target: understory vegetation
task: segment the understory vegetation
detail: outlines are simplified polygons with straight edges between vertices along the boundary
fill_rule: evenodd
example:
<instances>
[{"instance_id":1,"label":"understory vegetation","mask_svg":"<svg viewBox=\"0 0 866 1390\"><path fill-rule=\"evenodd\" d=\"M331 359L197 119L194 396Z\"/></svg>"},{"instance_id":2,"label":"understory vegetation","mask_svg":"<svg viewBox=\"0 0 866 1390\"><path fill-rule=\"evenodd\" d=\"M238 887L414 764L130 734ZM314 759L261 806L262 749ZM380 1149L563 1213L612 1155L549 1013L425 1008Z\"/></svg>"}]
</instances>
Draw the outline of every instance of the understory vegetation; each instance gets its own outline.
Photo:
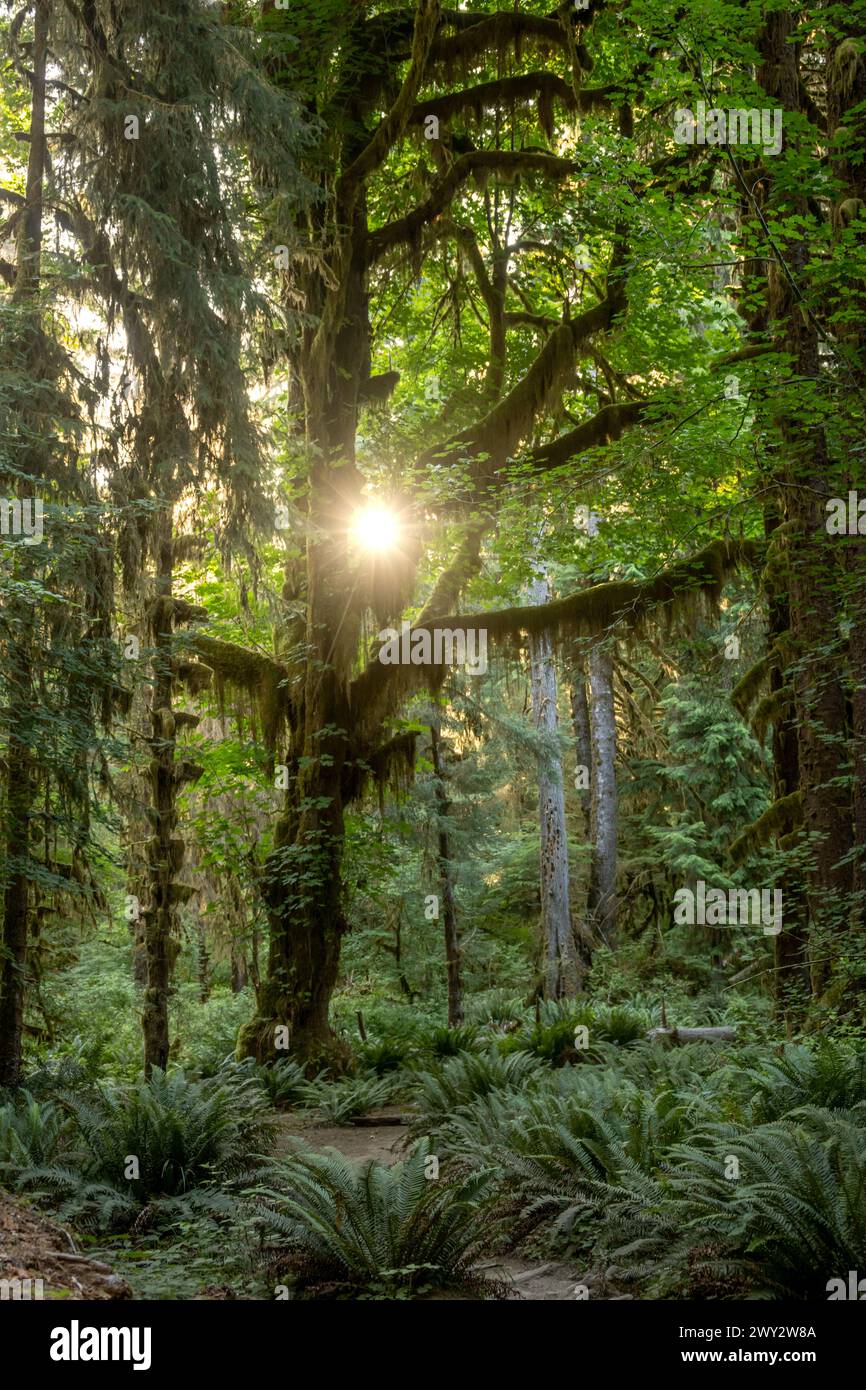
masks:
<instances>
[{"instance_id":1,"label":"understory vegetation","mask_svg":"<svg viewBox=\"0 0 866 1390\"><path fill-rule=\"evenodd\" d=\"M109 1260L141 1297L191 1297L205 1288L231 1288L235 1296L398 1299L431 1296L506 1297L509 1286L497 1263L507 1257L562 1260L590 1297L807 1299L826 1297L827 1280L866 1263L866 1048L859 1036L781 1041L769 1010L755 991L725 997L703 991L699 963L672 951L665 1006L686 1024L699 1019L748 1029L734 1045L648 1041L644 1034L661 1006L662 990L641 964L619 974L616 1005L594 999L530 1004L499 986L480 991L471 999L470 1022L451 1029L441 1024L442 995L409 1005L376 970L341 987L334 1004L352 1060L340 1075L313 1078L289 1058L269 1066L236 1060L227 1046L232 993L216 980L206 1003L176 1000L194 1045L164 1074L122 1076L103 1046L113 1029L112 985L121 988L131 960L118 928L116 940L81 947L99 987L81 992L66 1018L71 1043L31 1062L16 1093L0 1108L0 1183L75 1226L85 1249ZM398 1111L406 1125L394 1165L343 1157L338 1138L361 1118ZM318 1152L304 1140L304 1126L328 1124L328 1147ZM196 969L189 950L179 958L178 976ZM361 1042L355 1021L360 1010L367 1035Z\"/></svg>"}]
</instances>

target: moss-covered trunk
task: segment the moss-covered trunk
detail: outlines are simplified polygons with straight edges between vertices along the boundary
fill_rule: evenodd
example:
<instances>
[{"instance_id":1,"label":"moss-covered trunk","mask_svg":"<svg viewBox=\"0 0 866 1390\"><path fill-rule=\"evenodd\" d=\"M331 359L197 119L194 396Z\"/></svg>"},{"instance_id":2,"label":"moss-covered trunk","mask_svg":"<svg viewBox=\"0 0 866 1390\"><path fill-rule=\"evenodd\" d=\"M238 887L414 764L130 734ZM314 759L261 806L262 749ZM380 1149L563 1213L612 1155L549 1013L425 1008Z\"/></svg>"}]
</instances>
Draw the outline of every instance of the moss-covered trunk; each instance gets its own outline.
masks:
<instances>
[{"instance_id":1,"label":"moss-covered trunk","mask_svg":"<svg viewBox=\"0 0 866 1390\"><path fill-rule=\"evenodd\" d=\"M778 476L786 520L793 691L798 737L799 776L803 797L804 829L809 838L811 855L809 894L811 976L813 993L820 997L829 983L847 917L848 896L852 886L851 846L852 838L850 789L840 774L847 754L846 706L833 538L825 530L825 501L831 493L832 467L824 428L805 413L796 414L786 397L775 425L784 444L785 463ZM805 383L819 383L821 376L819 327L798 298L793 286L808 284L812 248L795 224L810 214L805 200L771 186L770 199L784 198L791 214L792 232L779 246L786 268L770 262L768 317L780 324L795 376ZM770 13L761 44L762 65L757 75L768 95L790 113L801 110L801 91L792 14Z\"/></svg>"},{"instance_id":2,"label":"moss-covered trunk","mask_svg":"<svg viewBox=\"0 0 866 1390\"><path fill-rule=\"evenodd\" d=\"M33 673L36 627L33 603L25 594L9 604L5 622L11 637L6 654L8 704L3 716L6 729L6 776L2 862L5 883L0 961L0 1086L15 1086L19 1078L23 1034L32 872L31 863L31 821L37 785L32 751L38 728L39 704ZM40 316L39 297L41 274L43 187L46 153L45 121L49 4L42 0L35 6L31 114L25 207L18 226L16 275L12 299L23 307L23 359L31 362L34 380L39 381L45 367L40 362ZM20 547L15 562L15 579L24 589L33 580L35 565L31 547ZM19 467L31 478L42 473L38 446L28 447ZM34 482L18 482L18 495L34 497ZM38 435L40 426L32 424L22 434Z\"/></svg>"},{"instance_id":3,"label":"moss-covered trunk","mask_svg":"<svg viewBox=\"0 0 866 1390\"><path fill-rule=\"evenodd\" d=\"M306 601L303 690L292 698L289 787L264 878L270 933L267 973L257 992L257 1016L240 1032L238 1053L270 1060L288 1045L299 1059L338 1061L341 1051L329 1025L329 1005L337 980L342 939L347 927L342 904L345 774L352 718L346 693L357 654L361 612L348 552L348 524L360 498L361 480L354 461L360 390L369 373L370 336L365 279L366 206L362 197L351 211L338 209L336 223L349 229L335 241L332 264L340 275L333 289L310 285L310 302L321 305L318 328L305 341L300 367L310 462L306 564L300 593L294 565L287 567L286 595Z\"/></svg>"}]
</instances>

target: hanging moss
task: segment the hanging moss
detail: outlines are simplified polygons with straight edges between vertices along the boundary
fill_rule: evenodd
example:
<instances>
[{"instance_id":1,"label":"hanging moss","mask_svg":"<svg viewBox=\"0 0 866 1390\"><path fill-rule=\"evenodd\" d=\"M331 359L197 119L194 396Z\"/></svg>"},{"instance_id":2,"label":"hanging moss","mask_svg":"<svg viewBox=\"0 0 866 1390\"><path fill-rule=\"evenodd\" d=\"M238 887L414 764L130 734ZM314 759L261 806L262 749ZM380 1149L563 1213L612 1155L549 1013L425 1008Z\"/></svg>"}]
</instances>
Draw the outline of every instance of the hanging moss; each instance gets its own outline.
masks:
<instances>
[{"instance_id":1,"label":"hanging moss","mask_svg":"<svg viewBox=\"0 0 866 1390\"><path fill-rule=\"evenodd\" d=\"M561 639L578 637L597 638L615 627L623 627L640 636L660 620L669 626L677 618L695 619L715 609L725 581L741 567L754 561L761 548L755 542L718 540L645 582L611 581L544 605L519 607L465 615L429 613L430 604L411 631L443 629L466 633L484 633L488 648L498 646L518 658L530 633L549 632ZM360 746L375 739L385 719L409 697L423 690L436 694L448 672L445 666L404 664L384 665L374 656L359 677L350 685L348 697ZM462 557L471 564L471 556Z\"/></svg>"},{"instance_id":2,"label":"hanging moss","mask_svg":"<svg viewBox=\"0 0 866 1390\"><path fill-rule=\"evenodd\" d=\"M738 713L745 717L763 685L777 661L775 652L768 652L751 667L734 687L731 693L731 702Z\"/></svg>"},{"instance_id":3,"label":"hanging moss","mask_svg":"<svg viewBox=\"0 0 866 1390\"><path fill-rule=\"evenodd\" d=\"M178 785L197 782L204 774L204 767L188 759L176 760L173 766L173 778Z\"/></svg>"},{"instance_id":4,"label":"hanging moss","mask_svg":"<svg viewBox=\"0 0 866 1390\"><path fill-rule=\"evenodd\" d=\"M346 804L359 799L365 792L372 781L381 792L386 788L397 794L408 792L414 776L417 733L409 730L395 736L366 757L347 765L344 771L343 793Z\"/></svg>"},{"instance_id":5,"label":"hanging moss","mask_svg":"<svg viewBox=\"0 0 866 1390\"><path fill-rule=\"evenodd\" d=\"M227 698L233 699L233 713L241 724L246 718L261 731L266 750L272 755L288 722L289 706L288 692L289 668L266 655L199 632L194 639L195 650L206 659L214 677L214 686L221 714L225 713ZM239 703L238 696L246 698L246 704Z\"/></svg>"},{"instance_id":6,"label":"hanging moss","mask_svg":"<svg viewBox=\"0 0 866 1390\"><path fill-rule=\"evenodd\" d=\"M208 688L213 681L214 673L212 668L200 662L182 659L175 662L174 667L174 673L178 681L193 695L198 695Z\"/></svg>"},{"instance_id":7,"label":"hanging moss","mask_svg":"<svg viewBox=\"0 0 866 1390\"><path fill-rule=\"evenodd\" d=\"M743 864L769 842L772 837L786 837L802 823L803 813L803 794L799 790L776 801L732 843L729 849L729 855L734 867Z\"/></svg>"},{"instance_id":8,"label":"hanging moss","mask_svg":"<svg viewBox=\"0 0 866 1390\"><path fill-rule=\"evenodd\" d=\"M765 696L756 707L751 720L752 727L759 742L763 744L770 724L778 724L792 712L793 692L792 686L786 684Z\"/></svg>"},{"instance_id":9,"label":"hanging moss","mask_svg":"<svg viewBox=\"0 0 866 1390\"><path fill-rule=\"evenodd\" d=\"M640 633L651 614L656 622L661 615L668 622L680 614L696 615L715 606L727 579L759 553L756 542L718 540L645 582L610 581L543 605L518 607L478 614L437 618L435 625L454 629L486 631L488 642L548 631L559 636L599 637L615 626L623 626ZM415 626L433 627L432 620Z\"/></svg>"}]
</instances>

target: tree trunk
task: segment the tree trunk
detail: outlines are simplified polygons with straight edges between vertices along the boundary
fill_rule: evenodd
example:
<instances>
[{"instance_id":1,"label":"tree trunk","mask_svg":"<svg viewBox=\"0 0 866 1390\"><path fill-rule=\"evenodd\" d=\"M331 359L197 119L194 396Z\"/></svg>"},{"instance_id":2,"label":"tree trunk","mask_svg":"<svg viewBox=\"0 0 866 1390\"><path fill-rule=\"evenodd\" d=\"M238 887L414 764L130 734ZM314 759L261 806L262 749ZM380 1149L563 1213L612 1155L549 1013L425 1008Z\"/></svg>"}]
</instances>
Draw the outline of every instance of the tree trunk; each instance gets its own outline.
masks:
<instances>
[{"instance_id":1,"label":"tree trunk","mask_svg":"<svg viewBox=\"0 0 866 1390\"><path fill-rule=\"evenodd\" d=\"M211 989L210 962L208 949L207 932L204 920L200 916L196 925L197 947L197 960L199 991L199 999L201 1003L206 1003L210 996Z\"/></svg>"},{"instance_id":2,"label":"tree trunk","mask_svg":"<svg viewBox=\"0 0 866 1390\"><path fill-rule=\"evenodd\" d=\"M558 747L557 678L550 635L545 633L531 635L529 645L533 717L537 729L546 737L539 764L540 890L542 913L542 933L545 955L545 996L552 999L576 994L580 975L570 912L568 851L562 766ZM547 577L533 579L530 594L532 604L543 604L549 600L550 592Z\"/></svg>"},{"instance_id":3,"label":"tree trunk","mask_svg":"<svg viewBox=\"0 0 866 1390\"><path fill-rule=\"evenodd\" d=\"M31 666L35 631L33 607L25 601L9 617L14 637L7 655L9 702L6 712L7 736L7 772L3 860L6 879L0 971L0 1086L16 1086L19 1080L24 1017L31 878L31 814L38 781L31 749L36 730L38 707ZM45 90L49 7L46 0L38 0L35 11L32 100L25 208L20 221L17 240L17 267L13 300L32 307L32 318L24 353L38 353L39 306L38 299L41 275L43 184L45 161ZM34 563L30 547L19 548L15 560L16 578L26 585ZM22 470L39 475L40 462L30 449ZM19 490L33 497L34 487L28 483Z\"/></svg>"},{"instance_id":4,"label":"tree trunk","mask_svg":"<svg viewBox=\"0 0 866 1390\"><path fill-rule=\"evenodd\" d=\"M460 952L456 908L453 885L452 856L448 825L451 810L441 756L440 734L438 724L434 721L430 724L432 761L434 770L437 817L438 862L443 911L443 921L448 994L448 1026L456 1027L462 1024L464 1016L460 967Z\"/></svg>"},{"instance_id":5,"label":"tree trunk","mask_svg":"<svg viewBox=\"0 0 866 1390\"><path fill-rule=\"evenodd\" d=\"M143 910L147 978L142 1017L145 1077L149 1077L154 1067L166 1070L169 1053L169 1028L168 1011L171 969L177 950L175 935L175 905L172 891L177 843L183 858L183 842L173 838L177 822L174 723L172 712L172 642L170 608L173 574L171 509L158 522L156 596L149 636L154 649L149 774L152 833L147 845L148 875L148 901Z\"/></svg>"},{"instance_id":6,"label":"tree trunk","mask_svg":"<svg viewBox=\"0 0 866 1390\"><path fill-rule=\"evenodd\" d=\"M591 782L592 756L591 731L584 656L580 655L575 659L569 693L577 761L577 790L580 803L588 822L588 817L591 800ZM585 769L585 778L581 774Z\"/></svg>"},{"instance_id":7,"label":"tree trunk","mask_svg":"<svg viewBox=\"0 0 866 1390\"><path fill-rule=\"evenodd\" d=\"M616 939L617 915L616 878L617 864L617 792L615 767L616 739L612 652L602 642L590 647L589 663L591 744L592 748L590 834L592 845L592 855L588 907L592 926L607 945L613 947Z\"/></svg>"},{"instance_id":8,"label":"tree trunk","mask_svg":"<svg viewBox=\"0 0 866 1390\"><path fill-rule=\"evenodd\" d=\"M774 991L777 1016L784 1018L790 1035L802 1018L810 993L806 886L798 869L792 865L785 872L783 928L774 938ZM798 791L800 782L798 745L793 706L789 704L785 714L774 722L772 743L774 801ZM768 642L771 647L786 636L790 625L790 608L783 588L770 577L767 582L769 629ZM778 693L785 684L786 675L781 658L771 670L770 685L772 694ZM768 516L764 525L769 537L778 526L777 517Z\"/></svg>"},{"instance_id":9,"label":"tree trunk","mask_svg":"<svg viewBox=\"0 0 866 1390\"><path fill-rule=\"evenodd\" d=\"M851 850L852 838L850 793L838 775L847 741L845 698L841 675L838 596L834 591L833 539L824 528L831 468L823 426L792 418L786 405L775 422L785 446L786 462L780 480L788 528L787 534L794 701L799 738L798 752L805 830L811 841L812 865L809 886L812 990L820 996L828 984L847 918L847 903L852 884ZM804 314L782 269L770 261L769 317L784 324L785 347L793 359L793 374L807 382L820 380L819 340L813 318ZM762 63L757 77L769 95L789 111L799 111L801 100L793 15L781 12L769 14L761 46ZM780 245L793 282L807 284L811 247L796 231ZM794 216L809 217L805 198L792 199Z\"/></svg>"}]
</instances>

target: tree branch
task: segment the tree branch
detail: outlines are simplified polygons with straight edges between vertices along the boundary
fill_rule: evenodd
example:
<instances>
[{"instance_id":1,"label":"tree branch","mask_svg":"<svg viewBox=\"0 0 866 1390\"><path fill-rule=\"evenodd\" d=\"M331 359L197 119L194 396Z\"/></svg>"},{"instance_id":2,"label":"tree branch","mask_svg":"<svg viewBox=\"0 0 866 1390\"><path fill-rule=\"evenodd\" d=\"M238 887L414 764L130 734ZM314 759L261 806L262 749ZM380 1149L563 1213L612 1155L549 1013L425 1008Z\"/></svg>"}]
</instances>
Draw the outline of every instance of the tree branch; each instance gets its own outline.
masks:
<instances>
[{"instance_id":1,"label":"tree branch","mask_svg":"<svg viewBox=\"0 0 866 1390\"><path fill-rule=\"evenodd\" d=\"M527 460L532 471L543 472L568 463L571 459L590 448L616 441L628 427L638 422L652 403L647 401L631 401L605 406L589 419L583 422L574 429L532 452Z\"/></svg>"},{"instance_id":2,"label":"tree branch","mask_svg":"<svg viewBox=\"0 0 866 1390\"><path fill-rule=\"evenodd\" d=\"M568 111L586 112L612 109L611 93L619 89L610 85L593 89L580 89L576 95L571 86L555 73L538 70L527 74L485 82L438 97L423 100L412 109L407 125L413 126L421 125L432 114L444 122L459 112L468 111L478 115L485 109L494 109L507 102L529 102L536 99L549 106L557 99Z\"/></svg>"},{"instance_id":3,"label":"tree branch","mask_svg":"<svg viewBox=\"0 0 866 1390\"><path fill-rule=\"evenodd\" d=\"M640 632L651 615L661 610L669 614L716 601L726 580L736 571L755 560L762 547L755 541L716 540L644 582L609 581L553 602L463 615L424 614L410 628L409 641L416 632L484 633L487 644L510 643L530 634L545 632L597 640L616 625ZM354 715L358 736L371 738L401 699L426 688L435 689L445 676L445 666L432 664L386 665L374 658L349 687L349 703Z\"/></svg>"},{"instance_id":4,"label":"tree branch","mask_svg":"<svg viewBox=\"0 0 866 1390\"><path fill-rule=\"evenodd\" d=\"M447 172L434 183L426 200L407 214L371 232L367 244L367 264L372 265L396 245L416 239L424 227L435 219L450 203L460 186L474 174L502 170L513 178L516 174L534 172L560 179L579 171L579 163L543 152L480 150L460 155Z\"/></svg>"},{"instance_id":5,"label":"tree branch","mask_svg":"<svg viewBox=\"0 0 866 1390\"><path fill-rule=\"evenodd\" d=\"M445 616L414 624L412 630L439 628L460 631L486 631L488 640L545 632L561 632L596 640L613 627L622 624L633 629L639 627L652 611L675 604L695 594L716 598L728 577L758 554L757 542L717 540L648 580L639 582L609 581L543 605L530 605L473 614Z\"/></svg>"},{"instance_id":6,"label":"tree branch","mask_svg":"<svg viewBox=\"0 0 866 1390\"><path fill-rule=\"evenodd\" d=\"M439 0L418 0L414 29L410 66L400 91L390 111L380 123L369 142L339 179L337 191L339 200L343 203L351 196L352 191L375 169L381 164L405 128L423 78L428 56L439 24Z\"/></svg>"},{"instance_id":7,"label":"tree branch","mask_svg":"<svg viewBox=\"0 0 866 1390\"><path fill-rule=\"evenodd\" d=\"M608 330L623 302L619 280L612 275L607 296L574 320L567 320L552 331L526 374L504 398L481 420L460 432L444 445L437 445L425 452L418 461L420 466L448 467L468 458L473 460L472 474L476 484L488 482L530 430L538 414L561 390L579 347L594 334Z\"/></svg>"}]
</instances>

